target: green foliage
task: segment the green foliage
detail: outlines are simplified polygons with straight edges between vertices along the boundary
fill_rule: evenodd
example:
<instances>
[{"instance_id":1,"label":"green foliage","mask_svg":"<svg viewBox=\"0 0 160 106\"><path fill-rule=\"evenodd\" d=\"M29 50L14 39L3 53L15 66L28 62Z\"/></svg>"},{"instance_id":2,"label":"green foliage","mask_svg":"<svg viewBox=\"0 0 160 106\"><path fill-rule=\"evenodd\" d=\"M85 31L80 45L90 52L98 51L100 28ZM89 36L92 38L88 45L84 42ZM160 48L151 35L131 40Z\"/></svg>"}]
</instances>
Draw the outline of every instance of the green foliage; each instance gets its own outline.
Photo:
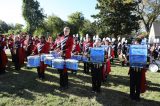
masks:
<instances>
[{"instance_id":1,"label":"green foliage","mask_svg":"<svg viewBox=\"0 0 160 106\"><path fill-rule=\"evenodd\" d=\"M45 23L44 26L45 24L45 29L46 29L48 33L52 35L52 34L55 35L56 35L63 31L64 23L64 21L60 18L54 15L48 17L47 18L44 23Z\"/></svg>"},{"instance_id":2,"label":"green foliage","mask_svg":"<svg viewBox=\"0 0 160 106\"><path fill-rule=\"evenodd\" d=\"M92 23L88 20L85 19L84 22L83 26L80 31L80 34L83 35L90 34L95 35L96 33L96 26L95 28L94 23Z\"/></svg>"},{"instance_id":3,"label":"green foliage","mask_svg":"<svg viewBox=\"0 0 160 106\"><path fill-rule=\"evenodd\" d=\"M78 33L79 33L79 32L83 27L84 21L84 17L82 13L80 12L74 12L76 13L72 13L68 18L68 23L65 24L71 28L71 33L75 34Z\"/></svg>"},{"instance_id":4,"label":"green foliage","mask_svg":"<svg viewBox=\"0 0 160 106\"><path fill-rule=\"evenodd\" d=\"M36 0L23 0L23 7L22 5L23 12L23 16L27 24L27 32L31 34L33 34L34 31L38 28L42 26L44 18L45 18L45 15L43 14L43 10L44 9L40 8L40 5L38 1Z\"/></svg>"},{"instance_id":5,"label":"green foliage","mask_svg":"<svg viewBox=\"0 0 160 106\"><path fill-rule=\"evenodd\" d=\"M138 31L139 27L139 23L138 22L140 19L140 17L139 17L135 14L136 8L138 4L138 2L128 2L130 1L125 2L122 0L97 0L98 2L96 9L100 10L100 11L97 15L93 15L93 17L97 19L97 23L100 29L101 29L100 32L106 33L110 36L114 36L115 37L120 36L127 35L132 33L132 31Z\"/></svg>"},{"instance_id":6,"label":"green foliage","mask_svg":"<svg viewBox=\"0 0 160 106\"><path fill-rule=\"evenodd\" d=\"M149 32L153 22L160 20L160 0L141 0L140 5L139 3L137 13L141 18L141 20L143 24L145 29L147 32L148 34Z\"/></svg>"},{"instance_id":7,"label":"green foliage","mask_svg":"<svg viewBox=\"0 0 160 106\"><path fill-rule=\"evenodd\" d=\"M7 23L3 22L5 21L0 20L0 33L4 33L8 32L9 28L9 25L8 27Z\"/></svg>"},{"instance_id":8,"label":"green foliage","mask_svg":"<svg viewBox=\"0 0 160 106\"><path fill-rule=\"evenodd\" d=\"M46 34L46 30L43 28L40 27L38 28L34 31L33 35L39 36L44 35Z\"/></svg>"}]
</instances>

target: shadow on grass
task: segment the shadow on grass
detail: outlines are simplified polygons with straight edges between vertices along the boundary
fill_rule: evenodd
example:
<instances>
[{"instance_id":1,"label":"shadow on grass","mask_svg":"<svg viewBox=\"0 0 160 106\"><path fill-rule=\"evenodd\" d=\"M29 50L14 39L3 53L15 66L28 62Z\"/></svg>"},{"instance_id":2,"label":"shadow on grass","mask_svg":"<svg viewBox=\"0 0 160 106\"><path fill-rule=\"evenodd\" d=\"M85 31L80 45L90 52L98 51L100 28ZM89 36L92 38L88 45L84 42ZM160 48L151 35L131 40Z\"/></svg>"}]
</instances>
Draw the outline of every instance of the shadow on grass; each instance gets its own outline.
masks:
<instances>
[{"instance_id":1,"label":"shadow on grass","mask_svg":"<svg viewBox=\"0 0 160 106\"><path fill-rule=\"evenodd\" d=\"M127 94L123 92L113 90L109 89L102 89L102 94L97 94L96 96L96 100L101 104L104 106L110 106L108 105L118 106L116 105L125 106L146 106L144 105L150 106L148 105L155 106L159 106L160 102L151 100L148 100L141 98L141 101L139 102L135 101L130 99L129 94Z\"/></svg>"},{"instance_id":2,"label":"shadow on grass","mask_svg":"<svg viewBox=\"0 0 160 106\"><path fill-rule=\"evenodd\" d=\"M11 66L8 72L4 75L0 76L0 84L1 84L0 88L0 92L3 96L10 97L16 97L16 96L29 100L35 100L36 96L36 95L32 93L38 93L38 95L45 96L47 96L47 94L50 94L64 98L68 98L70 94L75 95L79 97L86 97L91 98L96 97L96 101L103 105L152 105L159 105L160 103L160 102L155 101L151 100L142 99L141 102L136 102L129 99L129 95L126 93L109 89L105 88L102 89L102 93L100 94L95 94L91 92L91 79L90 75L85 75L80 70L77 75L71 74L69 74L69 89L62 92L65 92L65 94L61 92L56 92L56 91L59 87L59 76L57 71L52 69L47 69L48 72L51 72L51 74L46 73L45 75L46 77L46 81L40 81L36 79L37 75L37 73L33 71L28 71L31 69L24 69L19 71L15 71ZM109 75L108 77L107 86L112 86L108 84L111 82L115 85L114 86L122 85L129 86L129 77L114 75ZM148 84L153 84L154 86L153 82ZM12 65L11 62L10 65ZM158 86L158 84L155 85Z\"/></svg>"},{"instance_id":3,"label":"shadow on grass","mask_svg":"<svg viewBox=\"0 0 160 106\"><path fill-rule=\"evenodd\" d=\"M37 77L37 73L35 72L23 69L19 71L17 71L12 68L11 67L10 71L5 74L0 76L0 85L1 83L0 89L0 93L4 95L2 96L7 96L7 97L11 96L16 97L16 96L29 100L34 100L35 98L33 94L34 93L38 93L43 96L44 96L49 93L50 94L62 97L68 97L67 95L60 93L54 91L60 87L55 84L51 83L47 83L38 79L36 79ZM58 81L58 78L55 77L47 74L46 76L47 78L51 78L55 81Z\"/></svg>"}]
</instances>

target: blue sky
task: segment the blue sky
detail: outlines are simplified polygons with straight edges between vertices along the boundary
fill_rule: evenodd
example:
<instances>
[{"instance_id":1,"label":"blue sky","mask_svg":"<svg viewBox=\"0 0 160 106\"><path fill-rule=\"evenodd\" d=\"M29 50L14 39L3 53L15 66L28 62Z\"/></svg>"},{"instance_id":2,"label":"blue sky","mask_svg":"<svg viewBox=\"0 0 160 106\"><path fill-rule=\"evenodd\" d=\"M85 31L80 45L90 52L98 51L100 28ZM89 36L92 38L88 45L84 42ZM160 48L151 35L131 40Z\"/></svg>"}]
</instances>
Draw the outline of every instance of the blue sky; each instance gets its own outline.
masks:
<instances>
[{"instance_id":1,"label":"blue sky","mask_svg":"<svg viewBox=\"0 0 160 106\"><path fill-rule=\"evenodd\" d=\"M55 15L66 21L68 16L72 13L76 12L77 11L82 12L85 18L90 20L93 21L93 19L90 15L96 14L97 13L97 9L96 11L95 8L97 1L95 0L37 0L40 2L40 6L44 9L44 12L47 16L50 15L54 14ZM25 22L22 16L22 0L0 0L0 19L8 23L14 23L12 24L18 23L25 24Z\"/></svg>"}]
</instances>

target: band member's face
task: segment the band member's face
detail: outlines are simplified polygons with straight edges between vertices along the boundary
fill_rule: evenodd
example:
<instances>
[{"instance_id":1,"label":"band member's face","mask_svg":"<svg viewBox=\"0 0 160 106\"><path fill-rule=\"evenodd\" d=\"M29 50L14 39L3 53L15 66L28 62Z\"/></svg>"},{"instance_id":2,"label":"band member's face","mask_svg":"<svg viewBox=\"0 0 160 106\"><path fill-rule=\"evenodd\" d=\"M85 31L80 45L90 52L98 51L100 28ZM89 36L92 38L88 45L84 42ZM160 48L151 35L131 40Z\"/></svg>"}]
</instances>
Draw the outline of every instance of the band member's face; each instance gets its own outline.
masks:
<instances>
[{"instance_id":1,"label":"band member's face","mask_svg":"<svg viewBox=\"0 0 160 106\"><path fill-rule=\"evenodd\" d=\"M70 31L66 29L64 31L64 35L69 35Z\"/></svg>"},{"instance_id":2,"label":"band member's face","mask_svg":"<svg viewBox=\"0 0 160 106\"><path fill-rule=\"evenodd\" d=\"M107 41L105 41L105 45L109 45L109 42Z\"/></svg>"},{"instance_id":3,"label":"band member's face","mask_svg":"<svg viewBox=\"0 0 160 106\"><path fill-rule=\"evenodd\" d=\"M88 43L91 39L90 38L86 38L86 40Z\"/></svg>"},{"instance_id":4,"label":"band member's face","mask_svg":"<svg viewBox=\"0 0 160 106\"><path fill-rule=\"evenodd\" d=\"M43 38L41 38L41 43L44 43L45 41L45 39Z\"/></svg>"},{"instance_id":5,"label":"band member's face","mask_svg":"<svg viewBox=\"0 0 160 106\"><path fill-rule=\"evenodd\" d=\"M19 37L15 37L15 41L20 41L20 38Z\"/></svg>"},{"instance_id":6,"label":"band member's face","mask_svg":"<svg viewBox=\"0 0 160 106\"><path fill-rule=\"evenodd\" d=\"M136 40L134 44L136 45L139 44Z\"/></svg>"}]
</instances>

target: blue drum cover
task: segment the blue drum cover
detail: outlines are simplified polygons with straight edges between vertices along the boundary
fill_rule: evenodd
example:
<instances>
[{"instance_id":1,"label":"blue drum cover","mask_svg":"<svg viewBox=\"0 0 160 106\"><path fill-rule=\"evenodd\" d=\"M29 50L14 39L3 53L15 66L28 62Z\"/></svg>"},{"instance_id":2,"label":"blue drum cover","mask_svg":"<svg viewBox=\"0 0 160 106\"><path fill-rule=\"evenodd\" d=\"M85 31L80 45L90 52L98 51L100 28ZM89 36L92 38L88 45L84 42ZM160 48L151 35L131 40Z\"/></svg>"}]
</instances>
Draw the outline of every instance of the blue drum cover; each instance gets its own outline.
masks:
<instances>
[{"instance_id":1,"label":"blue drum cover","mask_svg":"<svg viewBox=\"0 0 160 106\"><path fill-rule=\"evenodd\" d=\"M56 58L60 57L60 56L57 52L53 51L50 51L50 55L51 53L53 57Z\"/></svg>"},{"instance_id":2,"label":"blue drum cover","mask_svg":"<svg viewBox=\"0 0 160 106\"><path fill-rule=\"evenodd\" d=\"M74 55L70 58L73 59L78 60L78 61L82 60L82 55Z\"/></svg>"},{"instance_id":3,"label":"blue drum cover","mask_svg":"<svg viewBox=\"0 0 160 106\"><path fill-rule=\"evenodd\" d=\"M52 67L58 69L64 69L65 62L64 59L55 59L53 60L52 61Z\"/></svg>"},{"instance_id":4,"label":"blue drum cover","mask_svg":"<svg viewBox=\"0 0 160 106\"><path fill-rule=\"evenodd\" d=\"M52 60L55 58L53 57L46 57L44 60L44 64L46 64L50 66L52 66Z\"/></svg>"},{"instance_id":5,"label":"blue drum cover","mask_svg":"<svg viewBox=\"0 0 160 106\"><path fill-rule=\"evenodd\" d=\"M146 65L147 63L147 45L131 45L129 51L129 58L130 66L133 67L142 67Z\"/></svg>"},{"instance_id":6,"label":"blue drum cover","mask_svg":"<svg viewBox=\"0 0 160 106\"><path fill-rule=\"evenodd\" d=\"M100 46L106 50L108 50L109 45L108 47L108 45L102 45Z\"/></svg>"},{"instance_id":7,"label":"blue drum cover","mask_svg":"<svg viewBox=\"0 0 160 106\"><path fill-rule=\"evenodd\" d=\"M104 60L105 54L105 48L91 48L90 55L90 61L94 63L100 63L104 62L105 58Z\"/></svg>"},{"instance_id":8,"label":"blue drum cover","mask_svg":"<svg viewBox=\"0 0 160 106\"><path fill-rule=\"evenodd\" d=\"M50 54L42 54L41 57L41 61L45 61L43 60L47 57L52 57L52 55Z\"/></svg>"},{"instance_id":9,"label":"blue drum cover","mask_svg":"<svg viewBox=\"0 0 160 106\"><path fill-rule=\"evenodd\" d=\"M66 61L65 59L65 64L67 69L76 70L78 70L78 61L73 59L67 59Z\"/></svg>"},{"instance_id":10,"label":"blue drum cover","mask_svg":"<svg viewBox=\"0 0 160 106\"><path fill-rule=\"evenodd\" d=\"M27 67L36 67L40 66L40 56L28 56L27 59Z\"/></svg>"},{"instance_id":11,"label":"blue drum cover","mask_svg":"<svg viewBox=\"0 0 160 106\"><path fill-rule=\"evenodd\" d=\"M84 62L88 62L88 58L86 56L82 56L82 61Z\"/></svg>"}]
</instances>

